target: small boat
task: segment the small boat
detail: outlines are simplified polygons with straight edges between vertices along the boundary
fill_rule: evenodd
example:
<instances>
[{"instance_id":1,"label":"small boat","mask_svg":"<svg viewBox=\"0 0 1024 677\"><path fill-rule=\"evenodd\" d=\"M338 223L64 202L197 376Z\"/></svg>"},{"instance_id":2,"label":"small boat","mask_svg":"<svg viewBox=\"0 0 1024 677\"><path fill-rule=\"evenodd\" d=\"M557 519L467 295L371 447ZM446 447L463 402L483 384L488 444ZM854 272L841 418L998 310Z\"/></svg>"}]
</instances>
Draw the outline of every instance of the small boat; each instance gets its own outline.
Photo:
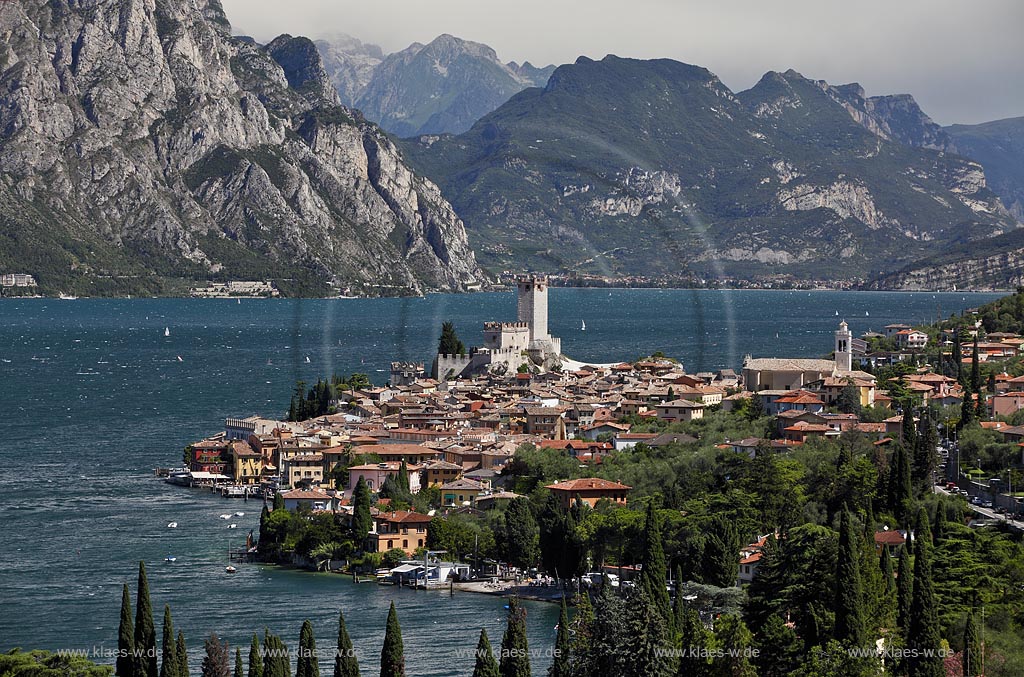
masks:
<instances>
[{"instance_id":1,"label":"small boat","mask_svg":"<svg viewBox=\"0 0 1024 677\"><path fill-rule=\"evenodd\" d=\"M245 513L240 511L241 512L238 512L234 513L236 517L243 517Z\"/></svg>"},{"instance_id":2,"label":"small boat","mask_svg":"<svg viewBox=\"0 0 1024 677\"><path fill-rule=\"evenodd\" d=\"M231 565L229 565L225 567L225 572L229 574L233 574L237 572L237 568Z\"/></svg>"},{"instance_id":3,"label":"small boat","mask_svg":"<svg viewBox=\"0 0 1024 677\"><path fill-rule=\"evenodd\" d=\"M165 327L164 334L165 337L169 337L170 336L170 332L168 327Z\"/></svg>"},{"instance_id":4,"label":"small boat","mask_svg":"<svg viewBox=\"0 0 1024 677\"><path fill-rule=\"evenodd\" d=\"M839 314L837 310L835 312L835 316L839 316Z\"/></svg>"},{"instance_id":5,"label":"small boat","mask_svg":"<svg viewBox=\"0 0 1024 677\"><path fill-rule=\"evenodd\" d=\"M77 297L73 295L69 295L62 293L61 292L58 296L59 301L60 300L77 300Z\"/></svg>"},{"instance_id":6,"label":"small boat","mask_svg":"<svg viewBox=\"0 0 1024 677\"><path fill-rule=\"evenodd\" d=\"M307 355L305 358L305 362L308 363L310 363L310 359Z\"/></svg>"},{"instance_id":7,"label":"small boat","mask_svg":"<svg viewBox=\"0 0 1024 677\"><path fill-rule=\"evenodd\" d=\"M229 513L227 514L222 514L219 516L220 518L225 520L230 519L232 515Z\"/></svg>"},{"instance_id":8,"label":"small boat","mask_svg":"<svg viewBox=\"0 0 1024 677\"><path fill-rule=\"evenodd\" d=\"M865 311L865 316L869 316L869 312L867 311Z\"/></svg>"},{"instance_id":9,"label":"small boat","mask_svg":"<svg viewBox=\"0 0 1024 677\"><path fill-rule=\"evenodd\" d=\"M237 528L237 524L233 523L232 523L227 527L230 529L235 529Z\"/></svg>"},{"instance_id":10,"label":"small boat","mask_svg":"<svg viewBox=\"0 0 1024 677\"><path fill-rule=\"evenodd\" d=\"M241 300L239 299L237 299L237 304L241 305L239 304L241 304Z\"/></svg>"},{"instance_id":11,"label":"small boat","mask_svg":"<svg viewBox=\"0 0 1024 677\"><path fill-rule=\"evenodd\" d=\"M176 562L177 557L173 556L166 556L164 560L165 562L172 563Z\"/></svg>"},{"instance_id":12,"label":"small boat","mask_svg":"<svg viewBox=\"0 0 1024 677\"><path fill-rule=\"evenodd\" d=\"M586 325L585 320L582 320L581 329L581 331L585 331L586 329Z\"/></svg>"},{"instance_id":13,"label":"small boat","mask_svg":"<svg viewBox=\"0 0 1024 677\"><path fill-rule=\"evenodd\" d=\"M176 358L178 362L183 362L183 358L179 355L180 356L176 356Z\"/></svg>"},{"instance_id":14,"label":"small boat","mask_svg":"<svg viewBox=\"0 0 1024 677\"><path fill-rule=\"evenodd\" d=\"M167 524L167 528L177 528L179 524L175 521L173 521Z\"/></svg>"}]
</instances>

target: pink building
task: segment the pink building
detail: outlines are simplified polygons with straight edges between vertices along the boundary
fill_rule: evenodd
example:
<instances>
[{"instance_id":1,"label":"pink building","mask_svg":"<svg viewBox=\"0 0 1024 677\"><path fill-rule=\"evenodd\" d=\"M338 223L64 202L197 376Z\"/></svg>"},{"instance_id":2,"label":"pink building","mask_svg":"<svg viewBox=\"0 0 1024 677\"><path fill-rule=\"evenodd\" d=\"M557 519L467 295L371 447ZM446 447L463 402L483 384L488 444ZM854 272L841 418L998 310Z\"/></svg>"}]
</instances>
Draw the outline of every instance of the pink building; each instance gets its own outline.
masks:
<instances>
[{"instance_id":1,"label":"pink building","mask_svg":"<svg viewBox=\"0 0 1024 677\"><path fill-rule=\"evenodd\" d=\"M349 476L348 491L352 493L360 477L364 478L371 492L378 492L387 477L397 475L401 467L401 462L395 461L388 461L374 464L355 465L349 468ZM420 476L421 466L417 465L407 465L410 489L412 493L418 493L421 485Z\"/></svg>"}]
</instances>

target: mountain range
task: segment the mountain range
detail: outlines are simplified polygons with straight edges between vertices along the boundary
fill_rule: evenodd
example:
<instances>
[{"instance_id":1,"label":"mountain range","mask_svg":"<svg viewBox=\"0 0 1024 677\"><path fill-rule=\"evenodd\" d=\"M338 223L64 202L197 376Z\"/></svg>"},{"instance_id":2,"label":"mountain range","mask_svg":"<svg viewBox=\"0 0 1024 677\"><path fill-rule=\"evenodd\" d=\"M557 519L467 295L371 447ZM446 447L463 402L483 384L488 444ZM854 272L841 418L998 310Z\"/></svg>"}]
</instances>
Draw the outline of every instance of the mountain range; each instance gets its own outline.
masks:
<instances>
[{"instance_id":1,"label":"mountain range","mask_svg":"<svg viewBox=\"0 0 1024 677\"><path fill-rule=\"evenodd\" d=\"M783 274L808 279L855 282L875 278L968 241L979 241L1013 231L1018 224L987 184L983 166L949 151L949 134L926 116L910 96L866 97L858 84L836 86L792 72L769 72L750 90L734 93L707 69L668 60L642 61L609 56L599 61L583 58L555 70L545 87L524 90L459 135L423 135L401 142L414 165L437 182L466 223L471 242L484 265L493 269L525 267L551 271L582 271L616 276L748 278Z\"/></svg>"},{"instance_id":2,"label":"mountain range","mask_svg":"<svg viewBox=\"0 0 1024 677\"><path fill-rule=\"evenodd\" d=\"M265 45L234 37L219 0L122 0L118 2L74 3L29 0L0 3L0 271L34 273L44 290L93 294L176 293L195 279L272 279L288 294L327 294L343 288L369 295L468 289L484 280L460 220L432 182L411 172L393 141L356 111L342 106L311 40L284 35Z\"/></svg>"},{"instance_id":3,"label":"mountain range","mask_svg":"<svg viewBox=\"0 0 1024 677\"><path fill-rule=\"evenodd\" d=\"M415 43L401 51L385 56L380 48L342 34L316 43L343 103L357 108L387 131L398 136L409 136L427 133L460 133L469 129L479 118L495 109L516 93L528 87L544 86L555 67L536 68L529 63L501 62L492 47L444 34L427 44Z\"/></svg>"},{"instance_id":4,"label":"mountain range","mask_svg":"<svg viewBox=\"0 0 1024 677\"><path fill-rule=\"evenodd\" d=\"M858 84L834 85L790 71L768 73L751 89L734 93L707 69L670 60L581 59L554 69L500 62L490 47L445 35L392 54L349 37L317 42L284 34L265 44L234 34L218 0L133 0L73 4L27 0L0 4L0 271L33 273L44 291L84 294L170 294L203 280L270 279L286 294L397 294L476 289L488 281L476 257L490 269L596 273L616 277L639 276L676 284L708 279L800 279L862 284L872 288L1011 286L1024 280L1024 118L944 128L932 121L909 95L867 97Z\"/></svg>"}]
</instances>

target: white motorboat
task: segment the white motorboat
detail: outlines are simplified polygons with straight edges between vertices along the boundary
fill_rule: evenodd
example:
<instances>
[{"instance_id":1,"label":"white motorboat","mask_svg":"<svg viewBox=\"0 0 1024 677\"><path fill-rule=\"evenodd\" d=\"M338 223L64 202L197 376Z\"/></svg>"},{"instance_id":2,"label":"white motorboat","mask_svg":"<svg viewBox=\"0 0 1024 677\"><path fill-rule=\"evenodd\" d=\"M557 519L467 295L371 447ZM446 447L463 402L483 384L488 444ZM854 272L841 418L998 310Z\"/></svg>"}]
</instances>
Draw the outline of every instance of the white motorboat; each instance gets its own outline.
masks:
<instances>
[{"instance_id":1,"label":"white motorboat","mask_svg":"<svg viewBox=\"0 0 1024 677\"><path fill-rule=\"evenodd\" d=\"M167 528L169 528L173 529L178 527L178 523L175 521L173 521L167 524Z\"/></svg>"}]
</instances>

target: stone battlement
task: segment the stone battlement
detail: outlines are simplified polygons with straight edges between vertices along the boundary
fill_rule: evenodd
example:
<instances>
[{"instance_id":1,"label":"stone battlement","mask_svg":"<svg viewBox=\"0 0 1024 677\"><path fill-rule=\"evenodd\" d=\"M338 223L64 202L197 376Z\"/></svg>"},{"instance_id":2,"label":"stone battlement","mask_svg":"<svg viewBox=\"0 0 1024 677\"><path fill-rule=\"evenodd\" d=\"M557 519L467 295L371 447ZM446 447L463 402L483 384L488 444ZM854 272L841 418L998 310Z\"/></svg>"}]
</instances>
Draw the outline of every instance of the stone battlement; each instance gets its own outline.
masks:
<instances>
[{"instance_id":1,"label":"stone battlement","mask_svg":"<svg viewBox=\"0 0 1024 677\"><path fill-rule=\"evenodd\" d=\"M520 330L528 330L529 326L527 322L484 322L484 331L497 331Z\"/></svg>"}]
</instances>

